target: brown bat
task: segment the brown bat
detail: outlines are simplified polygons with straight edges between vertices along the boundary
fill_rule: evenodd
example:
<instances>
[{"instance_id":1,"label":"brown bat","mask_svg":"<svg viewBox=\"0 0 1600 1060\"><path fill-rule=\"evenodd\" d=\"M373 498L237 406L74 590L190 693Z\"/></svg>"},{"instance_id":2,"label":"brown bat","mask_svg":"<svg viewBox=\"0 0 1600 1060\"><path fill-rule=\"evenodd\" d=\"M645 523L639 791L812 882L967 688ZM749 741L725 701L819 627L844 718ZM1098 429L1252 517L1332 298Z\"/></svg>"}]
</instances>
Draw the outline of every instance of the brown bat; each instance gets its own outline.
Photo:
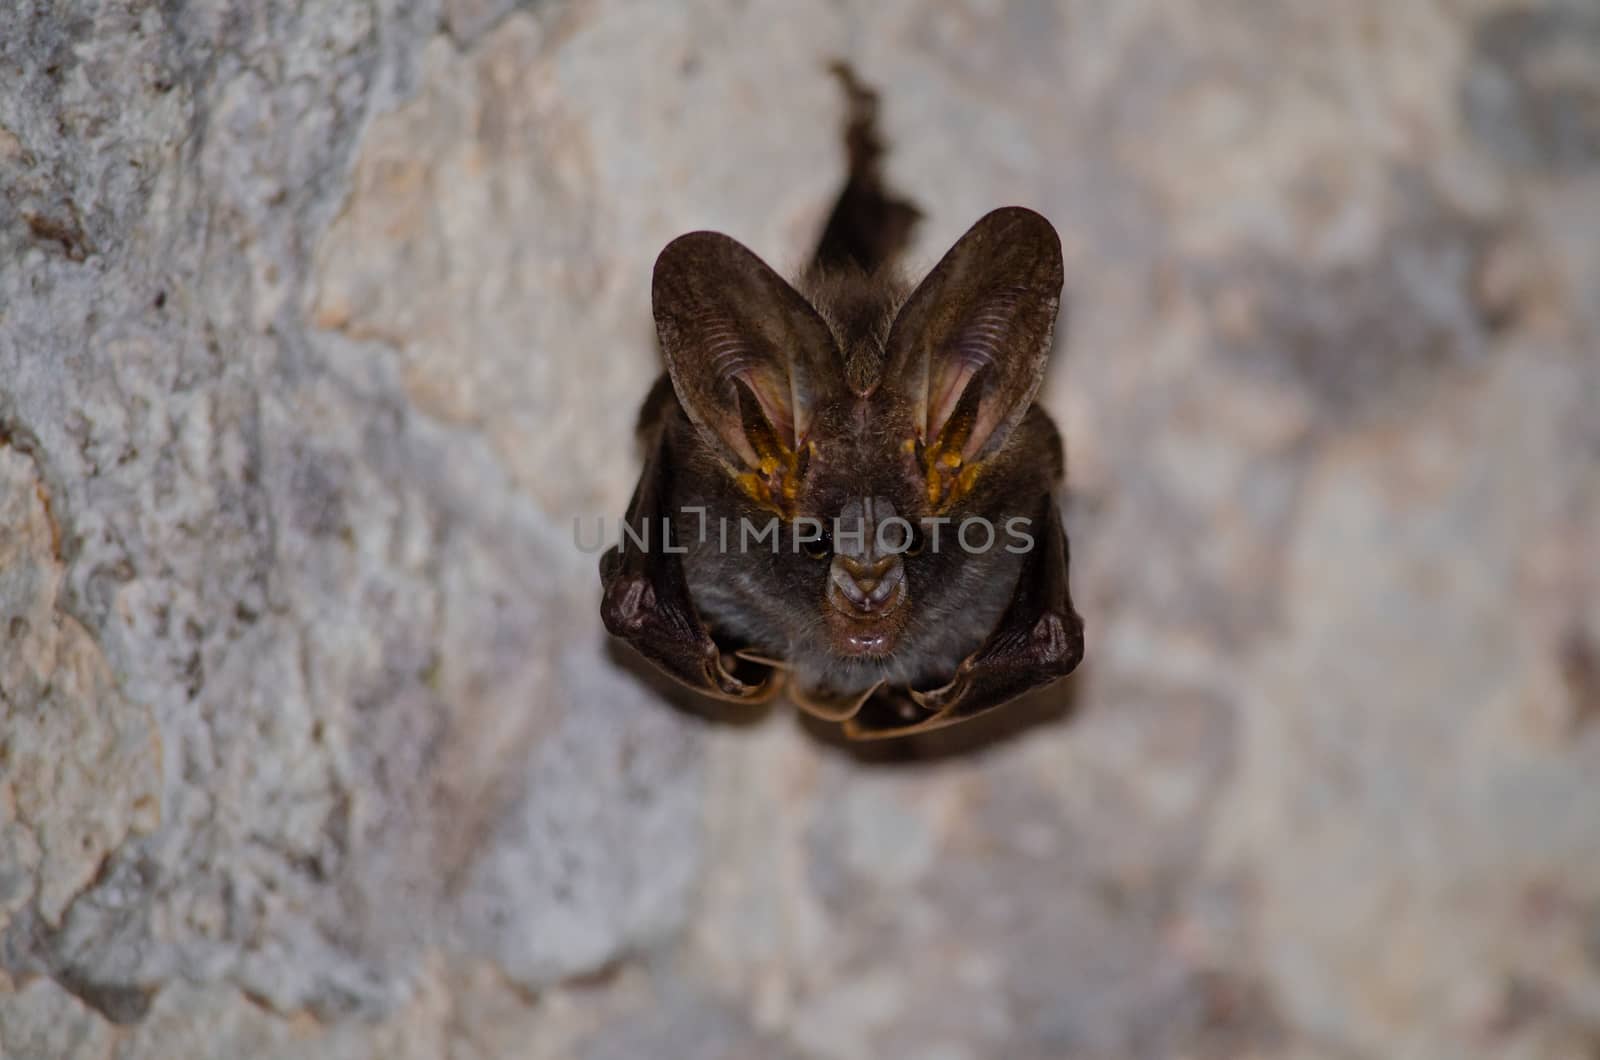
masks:
<instances>
[{"instance_id":1,"label":"brown bat","mask_svg":"<svg viewBox=\"0 0 1600 1060\"><path fill-rule=\"evenodd\" d=\"M883 187L873 94L839 67L853 106L847 133L851 172L809 267L793 287L739 242L715 232L692 232L669 243L654 266L653 309L667 370L646 400L638 426L648 454L618 542L601 559L604 624L662 670L696 691L727 699L762 703L785 683L795 704L862 739L924 731L973 717L1073 671L1083 655L1083 633L1068 590L1068 544L1057 507L1064 466L1059 434L1034 399L1047 362L1064 279L1059 238L1044 217L1021 207L1000 208L981 218L913 289L891 267L921 214Z\"/></svg>"}]
</instances>

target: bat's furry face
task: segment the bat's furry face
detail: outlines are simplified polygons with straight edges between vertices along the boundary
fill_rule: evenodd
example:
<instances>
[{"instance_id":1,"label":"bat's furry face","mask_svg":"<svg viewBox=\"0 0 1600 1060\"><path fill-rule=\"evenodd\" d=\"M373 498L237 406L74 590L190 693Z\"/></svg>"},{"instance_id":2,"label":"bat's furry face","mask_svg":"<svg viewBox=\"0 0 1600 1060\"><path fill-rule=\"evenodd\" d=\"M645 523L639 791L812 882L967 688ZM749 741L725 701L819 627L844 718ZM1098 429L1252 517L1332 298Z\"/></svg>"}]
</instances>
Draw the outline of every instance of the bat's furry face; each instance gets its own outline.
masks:
<instances>
[{"instance_id":1,"label":"bat's furry face","mask_svg":"<svg viewBox=\"0 0 1600 1060\"><path fill-rule=\"evenodd\" d=\"M923 685L944 677L992 631L1015 585L1022 558L1016 551L1035 535L1031 522L1038 498L1047 494L1052 460L1019 471L1021 482L996 475L976 485L954 512L929 504L922 469L904 443L893 410L869 399L857 399L821 410L816 438L799 477L791 517L770 540L740 540L740 527L759 528L775 515L736 488L723 487L724 471L703 451L688 459L678 494L679 508L704 506L712 516L702 542L698 513L678 520L678 537L689 551L683 558L692 597L715 633L789 662L802 686L849 694L877 683ZM1049 454L1047 422L1028 422L1029 433L1045 435ZM720 518L729 520L726 548L718 532ZM963 549L961 521L975 519L963 534L972 552Z\"/></svg>"},{"instance_id":2,"label":"bat's furry face","mask_svg":"<svg viewBox=\"0 0 1600 1060\"><path fill-rule=\"evenodd\" d=\"M801 687L823 695L850 695L880 683L917 686L947 678L995 627L1014 589L1026 553L1044 529L1033 524L1060 470L1059 444L1046 417L1027 415L1044 366L1061 286L1060 246L1048 224L1027 210L993 213L967 234L915 291L857 271L814 277L801 295L740 244L714 233L695 233L671 243L658 262L654 289L657 320L680 413L666 427L676 469L671 501L691 597L712 631L763 656L786 660Z\"/></svg>"}]
</instances>

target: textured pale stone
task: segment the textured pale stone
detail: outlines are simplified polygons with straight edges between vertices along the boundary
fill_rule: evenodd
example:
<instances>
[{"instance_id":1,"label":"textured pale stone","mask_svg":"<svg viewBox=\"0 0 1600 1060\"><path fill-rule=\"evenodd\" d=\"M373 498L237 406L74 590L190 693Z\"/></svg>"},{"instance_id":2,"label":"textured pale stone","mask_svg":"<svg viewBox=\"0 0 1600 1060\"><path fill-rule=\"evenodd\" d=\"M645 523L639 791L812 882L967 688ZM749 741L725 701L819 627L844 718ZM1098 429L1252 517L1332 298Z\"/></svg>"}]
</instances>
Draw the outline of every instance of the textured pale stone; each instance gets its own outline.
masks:
<instances>
[{"instance_id":1,"label":"textured pale stone","mask_svg":"<svg viewBox=\"0 0 1600 1060\"><path fill-rule=\"evenodd\" d=\"M13 910L32 897L43 920L57 926L68 903L89 885L105 859L132 830L147 833L155 828L160 787L160 748L149 712L122 699L99 649L79 622L63 611L59 597L63 576L60 530L32 461L13 447L0 445L0 610L0 634L6 645L0 664L0 830L6 838L0 846L0 909Z\"/></svg>"},{"instance_id":2,"label":"textured pale stone","mask_svg":"<svg viewBox=\"0 0 1600 1060\"><path fill-rule=\"evenodd\" d=\"M0 993L0 1055L17 1060L52 1060L69 1057L75 1060L111 1060L115 1053L117 1030L99 1018L95 1012L50 981L37 980L12 993Z\"/></svg>"},{"instance_id":3,"label":"textured pale stone","mask_svg":"<svg viewBox=\"0 0 1600 1060\"><path fill-rule=\"evenodd\" d=\"M19 632L1 658L7 695L4 904L10 914L0 961L13 974L49 975L116 1020L137 1020L166 982L232 986L276 1011L376 1015L406 1003L430 948L494 957L530 989L589 971L670 936L686 918L699 849L697 728L611 662L593 602L594 558L572 547L563 500L626 487L629 412L609 395L552 372L544 388L573 383L544 406L596 431L544 454L579 491L519 485L495 438L520 410L496 378L433 401L426 390L462 378L456 313L488 326L464 337L497 367L523 364L528 317L495 317L596 246L587 227L567 228L563 186L594 196L578 167L548 165L568 148L545 119L563 108L549 84L557 53L543 42L569 15L512 18L477 55L450 57L433 10L333 3L120 8L2 15L0 121L19 145L0 154L0 438L6 438L0 610ZM431 314L386 331L359 305L344 325L328 318L316 273L390 266L383 254L344 262L337 251L348 218L410 216L401 183L343 177L382 162L386 115L436 145L419 158L469 161L435 175L467 198L439 204L450 217L471 216L473 191L522 189L509 175L537 177L516 202L491 204L481 224L504 227L505 208L551 234L558 257L525 274L502 272L464 246L448 277L481 301L406 299ZM481 83L473 124L451 108L462 70ZM567 456L610 445L612 468L591 479ZM414 328L433 366L398 373ZM473 166L500 166L498 181L472 182ZM426 289L425 270L397 279ZM651 354L639 327L637 361Z\"/></svg>"},{"instance_id":4,"label":"textured pale stone","mask_svg":"<svg viewBox=\"0 0 1600 1060\"><path fill-rule=\"evenodd\" d=\"M1569 1057L1593 1052L1600 981L1600 724L1600 200L1593 117L1600 27L1582 3L920 3L640 3L604 1L61 3L0 13L0 852L0 1051L7 1057L870 1057ZM595 559L572 546L571 517L619 514L638 471L631 420L654 374L648 275L659 247L686 229L721 228L785 269L801 261L840 177L839 97L823 65L843 54L883 88L890 175L927 210L911 266L925 267L984 210L1013 201L1041 208L1061 229L1070 277L1061 352L1043 393L1069 441L1075 594L1088 622L1089 661L1067 687L989 722L902 746L843 749L779 709L711 736L618 664L595 618Z\"/></svg>"},{"instance_id":5,"label":"textured pale stone","mask_svg":"<svg viewBox=\"0 0 1600 1060\"><path fill-rule=\"evenodd\" d=\"M1583 740L1554 743L1524 721L1531 699L1561 695L1540 673L1551 665L1547 628L1520 618L1531 599L1520 585L1527 545L1577 498L1573 485L1593 476L1565 430L1586 417L1587 397L1569 386L1561 362L1528 351L1521 360L1503 360L1470 384L1449 387L1408 422L1330 448L1308 482L1296 547L1289 561L1286 635L1264 645L1242 676L1246 750L1218 834L1247 847L1265 935L1277 941L1264 955L1299 1023L1353 1037L1370 1050L1469 1051L1481 1033L1480 1005L1454 1003L1460 995L1504 992L1506 976L1544 979L1560 967L1558 994L1600 988L1600 969L1576 955L1578 925L1539 927L1546 915L1560 920L1587 905L1600 872L1600 793L1586 770L1592 751ZM1364 557L1357 577L1328 558L1347 551ZM1472 539L1471 558L1453 556L1454 541Z\"/></svg>"}]
</instances>

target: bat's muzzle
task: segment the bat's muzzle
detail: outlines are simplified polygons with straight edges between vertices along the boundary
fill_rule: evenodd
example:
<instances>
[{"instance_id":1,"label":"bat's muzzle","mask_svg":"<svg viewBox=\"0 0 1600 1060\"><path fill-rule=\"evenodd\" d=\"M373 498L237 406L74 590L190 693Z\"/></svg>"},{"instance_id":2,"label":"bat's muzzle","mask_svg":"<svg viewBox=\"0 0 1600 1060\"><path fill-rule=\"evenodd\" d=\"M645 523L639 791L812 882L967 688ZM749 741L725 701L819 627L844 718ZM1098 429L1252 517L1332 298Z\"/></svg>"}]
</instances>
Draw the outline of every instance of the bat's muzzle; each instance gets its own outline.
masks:
<instances>
[{"instance_id":1,"label":"bat's muzzle","mask_svg":"<svg viewBox=\"0 0 1600 1060\"><path fill-rule=\"evenodd\" d=\"M867 566L837 555L830 567L825 610L834 653L846 657L878 657L892 653L905 626L907 591L904 566L898 557L890 557Z\"/></svg>"}]
</instances>

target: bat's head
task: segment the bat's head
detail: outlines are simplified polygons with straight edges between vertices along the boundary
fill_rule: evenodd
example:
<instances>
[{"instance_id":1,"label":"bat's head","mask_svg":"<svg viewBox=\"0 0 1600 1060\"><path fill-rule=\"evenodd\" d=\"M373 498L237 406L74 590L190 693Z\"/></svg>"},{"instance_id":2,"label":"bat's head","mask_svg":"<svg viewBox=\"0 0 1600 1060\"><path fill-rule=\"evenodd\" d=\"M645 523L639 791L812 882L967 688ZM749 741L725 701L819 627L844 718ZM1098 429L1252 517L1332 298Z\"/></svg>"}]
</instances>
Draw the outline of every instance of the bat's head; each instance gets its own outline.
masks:
<instances>
[{"instance_id":1,"label":"bat's head","mask_svg":"<svg viewBox=\"0 0 1600 1060\"><path fill-rule=\"evenodd\" d=\"M717 480L703 491L736 526L735 537L697 549L690 563L703 575L696 602L707 615L841 687L889 677L913 681L954 663L992 628L1012 590L1023 555L1041 530L1027 527L1060 467L1053 432L1024 420L1044 372L1062 286L1061 244L1047 220L1023 208L991 212L968 231L912 293L864 275L818 280L809 300L740 244L724 235L700 231L676 239L661 253L654 274L654 311L674 390L692 425L697 465ZM778 541L762 537L752 549L744 525L760 527L777 520Z\"/></svg>"}]
</instances>

